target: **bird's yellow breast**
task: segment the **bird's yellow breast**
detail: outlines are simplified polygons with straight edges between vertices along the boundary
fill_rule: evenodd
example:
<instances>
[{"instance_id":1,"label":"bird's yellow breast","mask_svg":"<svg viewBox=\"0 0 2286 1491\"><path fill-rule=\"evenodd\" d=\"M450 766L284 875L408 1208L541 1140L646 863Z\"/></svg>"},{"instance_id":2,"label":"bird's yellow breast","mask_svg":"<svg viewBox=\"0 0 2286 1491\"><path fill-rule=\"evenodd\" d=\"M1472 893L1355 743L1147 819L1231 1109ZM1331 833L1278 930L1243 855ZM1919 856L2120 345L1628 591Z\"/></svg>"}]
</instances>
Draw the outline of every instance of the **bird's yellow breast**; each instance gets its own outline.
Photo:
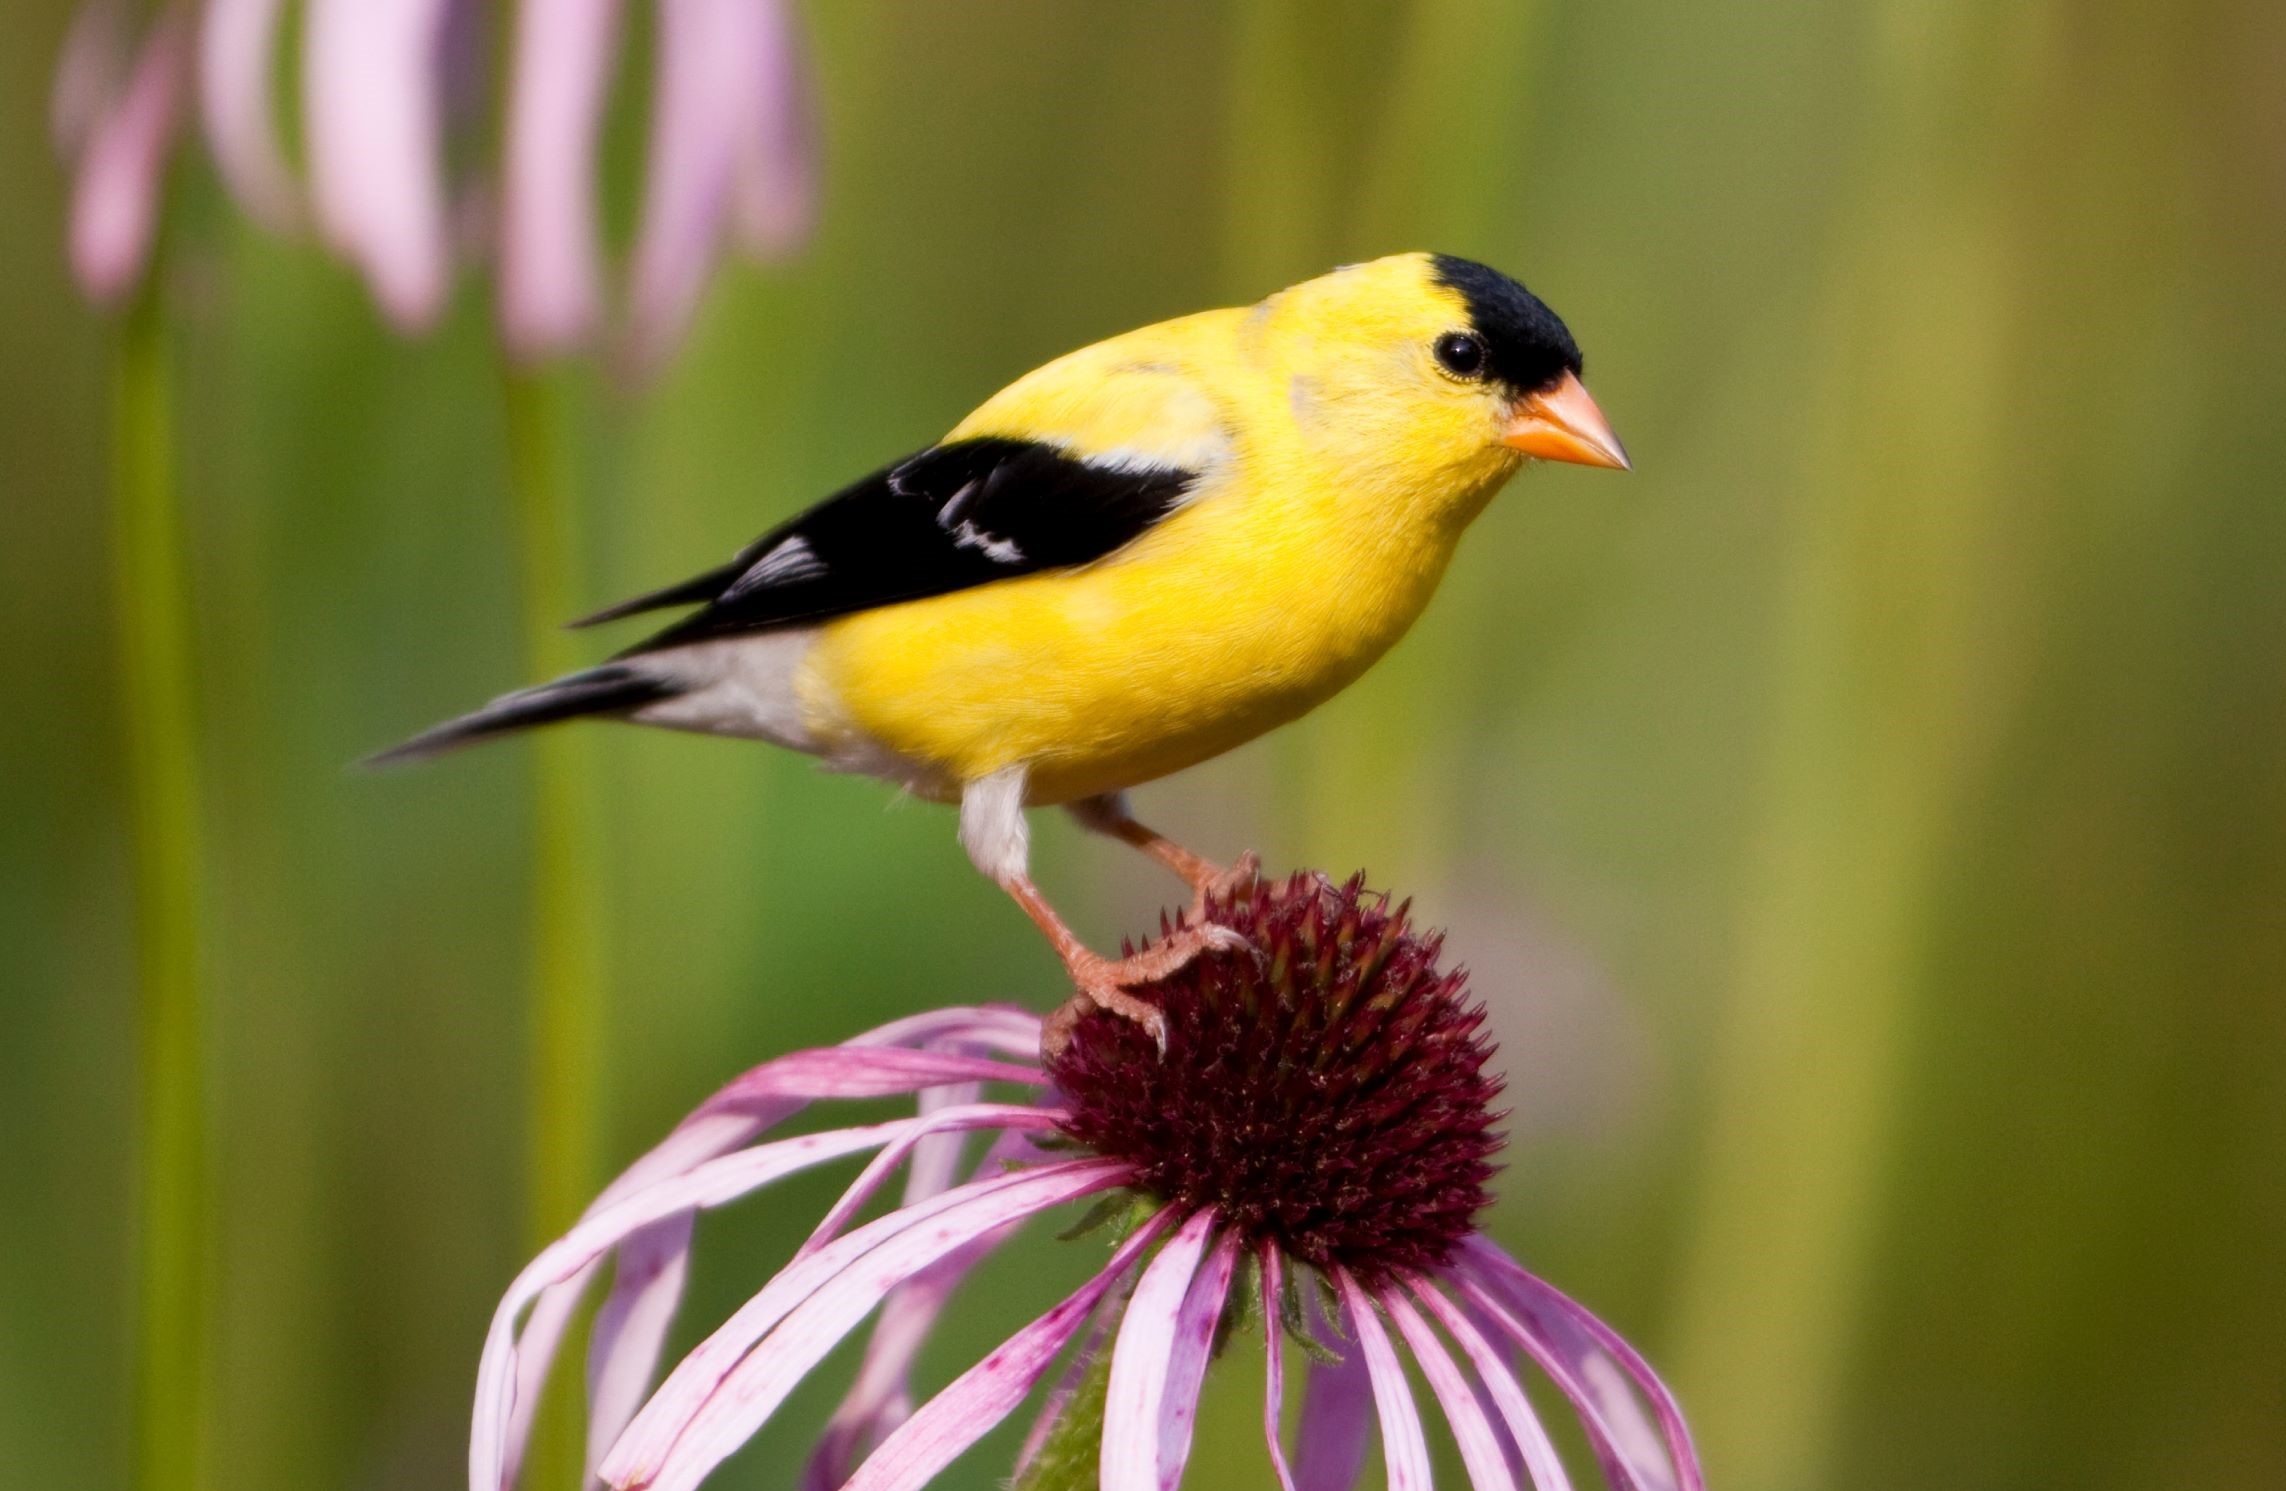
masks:
<instances>
[{"instance_id":1,"label":"bird's yellow breast","mask_svg":"<svg viewBox=\"0 0 2286 1491\"><path fill-rule=\"evenodd\" d=\"M1186 505L1119 553L1083 569L1045 573L853 615L823 627L797 682L815 734L858 760L887 751L919 790L949 797L964 783L1015 765L1029 769L1029 800L1049 804L1126 788L1210 758L1304 713L1352 681L1400 637L1426 606L1466 524L1516 465L1498 453L1455 466L1444 431L1412 432L1398 410L1378 422L1344 409L1347 442L1318 438L1310 379L1249 355L1250 312L1226 311L1171 322L1088 348L1019 381L954 432L958 437L1012 430L1057 439L1081 456L1176 452L1205 474ZM1353 439L1361 425L1376 448L1362 453Z\"/></svg>"}]
</instances>

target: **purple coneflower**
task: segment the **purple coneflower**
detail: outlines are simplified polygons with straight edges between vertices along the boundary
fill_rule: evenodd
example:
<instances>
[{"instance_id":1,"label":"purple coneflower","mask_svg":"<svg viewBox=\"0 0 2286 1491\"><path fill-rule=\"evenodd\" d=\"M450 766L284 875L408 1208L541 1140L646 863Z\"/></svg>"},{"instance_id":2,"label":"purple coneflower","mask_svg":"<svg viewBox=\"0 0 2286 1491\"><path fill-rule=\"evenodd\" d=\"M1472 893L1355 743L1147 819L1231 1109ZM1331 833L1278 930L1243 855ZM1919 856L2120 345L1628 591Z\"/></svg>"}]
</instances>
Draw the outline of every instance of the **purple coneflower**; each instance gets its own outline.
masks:
<instances>
[{"instance_id":1,"label":"purple coneflower","mask_svg":"<svg viewBox=\"0 0 2286 1491\"><path fill-rule=\"evenodd\" d=\"M606 319L605 264L597 206L598 138L624 50L625 0L528 0L515 7L495 163L455 143L487 135L489 49L509 6L477 0L303 0L299 106L304 125L306 189L277 134L273 78L289 0L160 0L138 35L125 0L88 0L68 37L56 80L56 138L76 172L70 260L85 294L102 305L120 302L139 280L152 250L166 165L193 93L218 172L250 217L281 231L306 223L361 272L391 323L410 333L432 325L449 297L455 264L474 257L497 261L502 334L518 357L547 356L591 342ZM807 232L814 190L799 40L783 0L657 0L657 61L647 170L624 304L627 348L638 365L653 366L677 340L726 246L765 258L788 252Z\"/></svg>"},{"instance_id":2,"label":"purple coneflower","mask_svg":"<svg viewBox=\"0 0 2286 1491\"><path fill-rule=\"evenodd\" d=\"M1264 1320L1268 1449L1286 1491L1350 1487L1362 1470L1372 1404L1393 1491L1429 1486L1429 1450L1400 1354L1413 1356L1477 1488L1568 1490L1567 1472L1525 1393L1518 1362L1529 1359L1570 1400L1615 1491L1702 1491L1704 1480L1675 1401L1635 1350L1587 1311L1522 1268L1475 1229L1499 1143L1481 1014L1400 908L1309 876L1210 904L1208 918L1245 934L1261 956L1202 958L1148 991L1168 1017L1165 1054L1133 1023L1090 1014L1053 1062L1035 1064L1042 1022L1012 1008L945 1010L758 1067L724 1088L603 1194L578 1224L525 1269L498 1308L479 1369L471 1459L473 1491L510 1487L549 1360L584 1288L612 1256L614 1284L594 1326L589 1373L591 1466L610 1487L686 1491L750 1438L829 1352L879 1308L859 1377L811 1459L808 1487L898 1491L921 1486L1019 1407L1062 1358L1070 1358L1022 1454L1031 1461L1091 1371L1102 1367L1100 1481L1110 1491L1169 1491L1181 1481L1204 1372L1240 1314ZM939 1311L966 1270L1029 1218L1086 1198L1122 1200L1130 1226L1097 1274L915 1410L909 1370ZM695 1216L804 1168L870 1151L875 1157L788 1265L644 1397L677 1299ZM916 1116L755 1144L755 1137L812 1099L919 1094ZM1280 1441L1288 1334L1312 1355L1295 1456ZM910 1166L902 1205L860 1223L866 1205L900 1166ZM996 1136L963 1184L960 1148L977 1132ZM1038 1089L1028 1103L982 1101L984 1083Z\"/></svg>"}]
</instances>

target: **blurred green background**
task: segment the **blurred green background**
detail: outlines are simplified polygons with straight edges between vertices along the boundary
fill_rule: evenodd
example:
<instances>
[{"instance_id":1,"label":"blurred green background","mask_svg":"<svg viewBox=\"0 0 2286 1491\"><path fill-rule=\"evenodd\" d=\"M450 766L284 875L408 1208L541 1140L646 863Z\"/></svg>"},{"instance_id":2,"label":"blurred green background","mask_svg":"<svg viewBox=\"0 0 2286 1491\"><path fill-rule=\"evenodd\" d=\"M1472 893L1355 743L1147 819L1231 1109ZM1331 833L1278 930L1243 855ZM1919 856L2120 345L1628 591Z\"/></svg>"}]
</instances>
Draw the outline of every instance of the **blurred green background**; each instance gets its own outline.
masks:
<instances>
[{"instance_id":1,"label":"blurred green background","mask_svg":"<svg viewBox=\"0 0 2286 1491\"><path fill-rule=\"evenodd\" d=\"M1496 1234L1639 1341L1681 1391L1722 1491L2286 1486L2286 251L2286 12L2270 0L1867 0L886 4L810 5L826 145L823 231L785 271L727 274L670 375L638 397L570 372L586 546L566 590L579 610L707 565L834 484L927 441L1016 372L1096 337L1398 248L1458 251L1517 272L1568 317L1637 473L1531 473L1489 510L1417 633L1347 696L1275 738L1140 795L1147 817L1210 852L1371 872L1451 931L1504 1035L1516 1115ZM528 1246L521 1186L532 755L514 745L383 778L343 763L525 677L500 389L480 284L431 341L393 341L345 270L226 211L203 165L182 176L171 277L201 714L213 1185L212 1483L229 1488L456 1484L483 1323ZM105 517L107 327L70 293L43 113L62 0L13 0L0 17L0 1308L0 1485L118 1487L127 1478L135 1131L133 910ZM609 1078L593 1105L614 1166L742 1065L927 1004L1057 997L1057 969L1024 920L962 861L949 815L756 747L596 730ZM825 1176L705 1229L687 1332L721 1317L807 1227L834 1181ZM1041 877L1100 941L1145 924L1169 887L1042 814ZM968 1290L930 1369L942 1374L1046 1303L1037 1273L1086 1261L1042 1240ZM1249 1371L1214 1378L1192 1487L1262 1485ZM782 1486L838 1383L803 1396L719 1484ZM1006 1449L965 1461L957 1485L994 1485Z\"/></svg>"}]
</instances>

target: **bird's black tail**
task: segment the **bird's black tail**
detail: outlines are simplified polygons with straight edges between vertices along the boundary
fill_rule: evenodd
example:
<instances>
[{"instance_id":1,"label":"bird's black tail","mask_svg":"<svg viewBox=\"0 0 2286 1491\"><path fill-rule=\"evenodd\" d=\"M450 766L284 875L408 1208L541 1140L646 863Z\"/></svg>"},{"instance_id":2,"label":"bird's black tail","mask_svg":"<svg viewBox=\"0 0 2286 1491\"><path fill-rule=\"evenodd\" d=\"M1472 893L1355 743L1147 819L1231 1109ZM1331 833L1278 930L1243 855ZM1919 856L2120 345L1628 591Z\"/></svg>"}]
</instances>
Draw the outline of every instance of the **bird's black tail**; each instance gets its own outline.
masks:
<instances>
[{"instance_id":1,"label":"bird's black tail","mask_svg":"<svg viewBox=\"0 0 2286 1491\"><path fill-rule=\"evenodd\" d=\"M499 735L582 716L623 714L682 692L675 682L629 665L614 662L501 696L469 714L441 723L396 746L366 759L361 765L377 767L426 758Z\"/></svg>"}]
</instances>

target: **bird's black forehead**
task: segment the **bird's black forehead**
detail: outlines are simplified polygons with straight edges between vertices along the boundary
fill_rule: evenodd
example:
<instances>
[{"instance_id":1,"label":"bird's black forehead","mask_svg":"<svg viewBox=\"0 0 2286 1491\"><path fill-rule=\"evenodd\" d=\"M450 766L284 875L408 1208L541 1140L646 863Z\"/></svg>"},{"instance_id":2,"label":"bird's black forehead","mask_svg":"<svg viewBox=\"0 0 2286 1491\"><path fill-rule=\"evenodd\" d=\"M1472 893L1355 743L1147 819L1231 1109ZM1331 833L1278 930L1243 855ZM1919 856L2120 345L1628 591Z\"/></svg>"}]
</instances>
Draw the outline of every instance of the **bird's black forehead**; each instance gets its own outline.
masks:
<instances>
[{"instance_id":1,"label":"bird's black forehead","mask_svg":"<svg viewBox=\"0 0 2286 1491\"><path fill-rule=\"evenodd\" d=\"M1462 296L1473 327L1487 342L1491 375L1521 394L1549 387L1566 372L1577 374L1583 365L1579 349L1560 318L1520 283L1481 263L1447 255L1435 255L1433 261L1436 281Z\"/></svg>"}]
</instances>

